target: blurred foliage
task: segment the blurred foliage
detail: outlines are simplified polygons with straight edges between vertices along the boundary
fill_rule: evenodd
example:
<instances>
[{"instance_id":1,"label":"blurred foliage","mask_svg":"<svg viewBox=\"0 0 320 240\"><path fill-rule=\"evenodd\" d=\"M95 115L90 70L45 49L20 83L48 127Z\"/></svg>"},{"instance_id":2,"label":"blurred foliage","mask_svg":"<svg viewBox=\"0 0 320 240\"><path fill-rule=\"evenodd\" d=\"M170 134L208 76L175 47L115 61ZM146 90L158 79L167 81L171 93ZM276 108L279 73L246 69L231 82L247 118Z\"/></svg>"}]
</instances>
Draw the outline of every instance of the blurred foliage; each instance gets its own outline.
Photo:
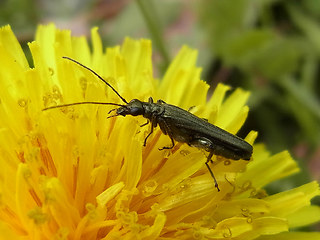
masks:
<instances>
[{"instance_id":1,"label":"blurred foliage","mask_svg":"<svg viewBox=\"0 0 320 240\"><path fill-rule=\"evenodd\" d=\"M154 57L158 67L154 70L158 76L162 75L174 55L183 44L199 49L199 60L198 65L203 67L203 77L213 88L220 82L236 87L240 86L252 92L249 104L251 109L248 121L240 133L242 137L252 129L259 131L259 141L265 142L273 153L288 149L300 163L304 173L274 187L290 187L298 182L305 182L309 177L308 171L319 180L320 168L316 166L320 164L320 96L319 71L320 43L320 0L289 1L279 0L203 0L196 1L170 0L157 1L153 0L99 0L91 1L81 0L61 1L39 0L1 0L0 5L0 25L10 24L22 43L32 40L37 23L55 22L59 27L72 29L73 33L89 35L91 26L98 25L105 44L116 44L122 41L125 36L152 38L155 50Z\"/></svg>"},{"instance_id":2,"label":"blurred foliage","mask_svg":"<svg viewBox=\"0 0 320 240\"><path fill-rule=\"evenodd\" d=\"M13 29L17 31L17 33L22 37L23 35L31 30L33 30L38 21L38 12L36 8L36 2L31 0L0 0L0 22L1 26L8 24L12 24Z\"/></svg>"},{"instance_id":3,"label":"blurred foliage","mask_svg":"<svg viewBox=\"0 0 320 240\"><path fill-rule=\"evenodd\" d=\"M300 161L303 171L299 177L295 176L288 180L275 184L273 190L278 191L279 187L304 182L309 178L307 164L313 169L313 165L318 165L320 161L319 156L320 130L320 105L319 98L320 90L319 79L320 11L320 0L304 1L231 0L202 1L199 7L198 16L202 26L207 35L208 45L214 55L212 62L213 67L219 64L219 68L207 75L208 80L213 78L215 82L224 81L229 82L233 85L240 85L253 92L249 103L251 111L249 119L250 123L247 127L257 129L262 140L275 152L288 148ZM215 74L222 70L229 73L225 79L216 79ZM319 175L319 170L314 170L314 175Z\"/></svg>"},{"instance_id":4,"label":"blurred foliage","mask_svg":"<svg viewBox=\"0 0 320 240\"><path fill-rule=\"evenodd\" d=\"M199 13L199 18L208 36L209 46L215 55L214 63L221 61L220 68L227 68L231 73L237 73L233 81L247 88L251 88L252 94L250 104L253 111L251 115L257 128L262 136L276 152L284 148L291 148L299 144L306 144L310 146L309 153L311 153L319 147L320 133L320 112L318 75L320 34L319 17L320 9L311 7L320 5L320 1L291 1L241 0L235 1L229 0L217 1L202 1Z\"/></svg>"}]
</instances>

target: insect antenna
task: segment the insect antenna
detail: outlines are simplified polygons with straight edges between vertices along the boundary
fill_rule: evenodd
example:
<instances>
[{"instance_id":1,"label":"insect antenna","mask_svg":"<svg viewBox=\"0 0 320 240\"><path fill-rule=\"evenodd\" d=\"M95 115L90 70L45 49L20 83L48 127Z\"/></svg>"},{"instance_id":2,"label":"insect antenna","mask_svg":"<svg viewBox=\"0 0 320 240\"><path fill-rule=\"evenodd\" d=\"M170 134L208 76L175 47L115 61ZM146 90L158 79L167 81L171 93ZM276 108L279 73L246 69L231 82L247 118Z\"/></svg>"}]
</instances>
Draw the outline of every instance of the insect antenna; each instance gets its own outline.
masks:
<instances>
[{"instance_id":1,"label":"insect antenna","mask_svg":"<svg viewBox=\"0 0 320 240\"><path fill-rule=\"evenodd\" d=\"M71 58L64 56L61 58L67 59L77 64L93 73L94 75L98 77L98 78L112 89L124 103L128 104L128 103L125 98L122 97L115 89L112 85L111 85L97 73L93 70L77 61Z\"/></svg>"},{"instance_id":2,"label":"insect antenna","mask_svg":"<svg viewBox=\"0 0 320 240\"><path fill-rule=\"evenodd\" d=\"M44 111L52 109L65 107L84 104L88 104L105 105L110 105L123 107L127 105L118 104L114 103L98 102L77 102L75 103L65 104L53 106L47 107L41 110Z\"/></svg>"}]
</instances>

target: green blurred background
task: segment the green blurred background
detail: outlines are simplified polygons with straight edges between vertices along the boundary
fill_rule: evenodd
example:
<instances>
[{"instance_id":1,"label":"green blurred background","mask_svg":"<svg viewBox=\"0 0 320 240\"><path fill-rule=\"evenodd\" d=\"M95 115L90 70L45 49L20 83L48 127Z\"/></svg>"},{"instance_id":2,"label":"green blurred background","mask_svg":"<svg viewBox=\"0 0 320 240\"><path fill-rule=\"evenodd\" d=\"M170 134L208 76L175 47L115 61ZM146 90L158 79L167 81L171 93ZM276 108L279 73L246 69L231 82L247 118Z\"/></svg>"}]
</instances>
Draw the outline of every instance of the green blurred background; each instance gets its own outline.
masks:
<instances>
[{"instance_id":1,"label":"green blurred background","mask_svg":"<svg viewBox=\"0 0 320 240\"><path fill-rule=\"evenodd\" d=\"M272 153L288 149L295 159L299 162L302 172L294 176L271 185L267 190L271 193L294 187L312 180L320 180L320 104L319 95L320 91L319 76L320 42L320 0L213 0L184 1L180 0L138 0L134 1L124 0L65 0L0 0L0 25L10 24L28 55L27 42L33 39L37 24L42 23L54 22L58 27L71 29L74 35L89 35L92 26L98 26L105 45L113 45L121 43L126 35L135 38L149 38L153 40L155 71L158 77L162 76L166 68L181 46L186 44L199 50L198 66L203 68L202 78L210 84L212 91L218 83L222 82L234 87L241 87L252 92L249 103L250 109L248 120L239 136L244 136L252 129L259 131L258 142L265 142Z\"/></svg>"}]
</instances>

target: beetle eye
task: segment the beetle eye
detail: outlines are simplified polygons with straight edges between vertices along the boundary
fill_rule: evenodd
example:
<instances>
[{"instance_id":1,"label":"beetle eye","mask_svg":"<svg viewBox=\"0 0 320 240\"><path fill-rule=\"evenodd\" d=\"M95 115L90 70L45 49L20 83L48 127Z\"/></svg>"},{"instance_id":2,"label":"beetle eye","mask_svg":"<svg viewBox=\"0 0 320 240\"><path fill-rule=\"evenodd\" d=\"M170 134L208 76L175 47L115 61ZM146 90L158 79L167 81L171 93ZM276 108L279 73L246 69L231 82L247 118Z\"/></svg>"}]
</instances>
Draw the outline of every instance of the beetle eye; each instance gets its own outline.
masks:
<instances>
[{"instance_id":1,"label":"beetle eye","mask_svg":"<svg viewBox=\"0 0 320 240\"><path fill-rule=\"evenodd\" d=\"M141 113L141 108L138 107L134 107L130 109L130 114L134 116L140 115Z\"/></svg>"}]
</instances>

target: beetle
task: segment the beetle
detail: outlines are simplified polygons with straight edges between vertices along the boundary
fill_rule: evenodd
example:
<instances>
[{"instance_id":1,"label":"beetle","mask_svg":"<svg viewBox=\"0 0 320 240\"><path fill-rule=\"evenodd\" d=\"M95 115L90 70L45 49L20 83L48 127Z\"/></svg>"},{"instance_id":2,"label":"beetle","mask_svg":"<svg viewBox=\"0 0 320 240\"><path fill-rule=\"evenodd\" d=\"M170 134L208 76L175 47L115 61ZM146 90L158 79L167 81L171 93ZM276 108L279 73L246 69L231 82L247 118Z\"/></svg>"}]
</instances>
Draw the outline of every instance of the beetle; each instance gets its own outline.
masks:
<instances>
[{"instance_id":1,"label":"beetle","mask_svg":"<svg viewBox=\"0 0 320 240\"><path fill-rule=\"evenodd\" d=\"M252 155L253 147L243 139L224 130L210 123L205 119L200 118L185 110L174 105L168 104L162 100L154 102L151 96L147 102L143 102L138 99L134 99L129 102L116 91L112 85L111 85L98 74L90 68L71 58L67 57L62 57L73 62L90 71L109 87L113 90L114 93L122 100L123 104L100 102L79 102L54 106L49 107L42 109L45 110L83 104L113 105L119 107L111 110L107 113L116 112L107 118L130 115L135 116L142 116L148 120L141 127L151 123L151 130L144 140L143 146L146 146L147 140L153 132L154 128L159 126L164 135L168 135L171 141L171 146L161 148L158 150L171 149L175 146L175 141L188 144L190 146L203 149L209 153L205 163L215 183L215 187L220 191L217 181L208 163L212 161L213 154L234 160L244 159L242 160L250 160Z\"/></svg>"}]
</instances>

